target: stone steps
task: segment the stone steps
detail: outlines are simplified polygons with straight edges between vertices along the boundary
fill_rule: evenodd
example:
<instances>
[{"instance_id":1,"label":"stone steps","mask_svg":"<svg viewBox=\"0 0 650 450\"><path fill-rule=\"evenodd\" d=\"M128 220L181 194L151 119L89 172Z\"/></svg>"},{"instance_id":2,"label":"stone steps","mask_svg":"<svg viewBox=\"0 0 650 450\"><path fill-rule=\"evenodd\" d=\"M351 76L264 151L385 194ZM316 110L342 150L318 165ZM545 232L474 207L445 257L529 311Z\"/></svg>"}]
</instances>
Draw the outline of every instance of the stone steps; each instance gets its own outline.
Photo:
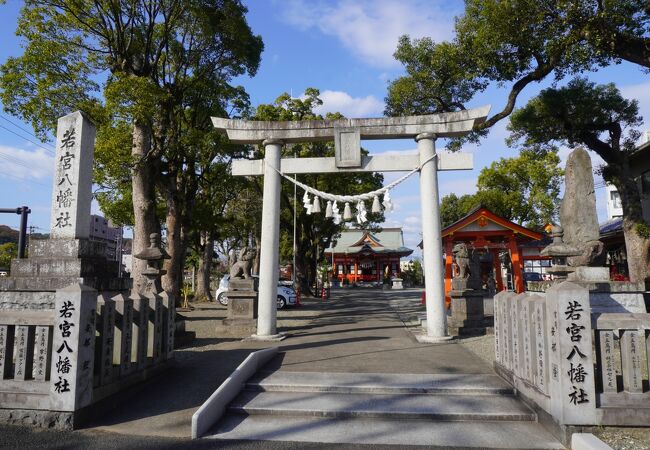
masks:
<instances>
[{"instance_id":1,"label":"stone steps","mask_svg":"<svg viewBox=\"0 0 650 450\"><path fill-rule=\"evenodd\" d=\"M303 416L341 418L363 417L372 418L427 419L442 421L536 421L536 414L512 396L481 396L445 394L388 394L350 393L272 392L243 391L240 395L229 407L230 412L249 415L258 414L266 414L288 416Z\"/></svg>"},{"instance_id":2,"label":"stone steps","mask_svg":"<svg viewBox=\"0 0 650 450\"><path fill-rule=\"evenodd\" d=\"M482 395L497 394L514 395L514 389L497 375L480 374L412 374L343 373L294 372L278 371L257 376L250 379L245 389L272 392L278 391L287 392L327 392L350 393L399 394L405 393L418 394L438 394L442 393L462 395Z\"/></svg>"},{"instance_id":3,"label":"stone steps","mask_svg":"<svg viewBox=\"0 0 650 450\"><path fill-rule=\"evenodd\" d=\"M441 422L426 420L399 420L359 418L351 419L338 419L313 417L251 416L246 417L233 414L225 417L206 439L290 441L295 442L316 442L330 444L359 444L404 446L409 445L419 445L431 448L532 449L563 449L564 447L538 424L534 422Z\"/></svg>"},{"instance_id":4,"label":"stone steps","mask_svg":"<svg viewBox=\"0 0 650 450\"><path fill-rule=\"evenodd\" d=\"M403 374L292 372L277 371L256 376L250 379L241 393L229 406L226 415L206 437L221 439L266 440L334 443L416 445L470 448L564 448L536 422L536 414L516 398L511 387L498 376L490 374Z\"/></svg>"}]
</instances>

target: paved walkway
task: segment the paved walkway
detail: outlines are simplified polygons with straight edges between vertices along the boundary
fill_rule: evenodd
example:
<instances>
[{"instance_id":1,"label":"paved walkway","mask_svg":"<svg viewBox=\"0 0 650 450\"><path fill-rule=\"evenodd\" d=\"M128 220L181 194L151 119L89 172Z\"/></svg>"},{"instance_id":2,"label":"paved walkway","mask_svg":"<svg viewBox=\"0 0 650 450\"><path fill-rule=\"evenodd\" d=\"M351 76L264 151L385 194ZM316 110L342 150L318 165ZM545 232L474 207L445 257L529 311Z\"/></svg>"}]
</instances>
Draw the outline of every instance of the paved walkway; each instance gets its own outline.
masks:
<instances>
[{"instance_id":1,"label":"paved walkway","mask_svg":"<svg viewBox=\"0 0 650 450\"><path fill-rule=\"evenodd\" d=\"M301 308L278 312L280 330L288 332L291 336L279 344L282 352L264 369L309 372L392 373L466 373L470 374L493 373L489 365L460 344L418 344L399 318L422 311L419 305L420 291L387 291L360 289L335 291L330 299L323 303L315 300L308 302ZM250 352L274 344L235 340L226 340L204 334L195 342L194 347L177 351L178 365L139 390L129 394L129 401L124 403L93 425L92 429L123 434L171 437L190 437L191 415ZM199 323L203 329L211 329L214 317L223 316L224 310L212 306L190 314L189 329ZM401 305L402 314L398 315L390 305Z\"/></svg>"}]
</instances>

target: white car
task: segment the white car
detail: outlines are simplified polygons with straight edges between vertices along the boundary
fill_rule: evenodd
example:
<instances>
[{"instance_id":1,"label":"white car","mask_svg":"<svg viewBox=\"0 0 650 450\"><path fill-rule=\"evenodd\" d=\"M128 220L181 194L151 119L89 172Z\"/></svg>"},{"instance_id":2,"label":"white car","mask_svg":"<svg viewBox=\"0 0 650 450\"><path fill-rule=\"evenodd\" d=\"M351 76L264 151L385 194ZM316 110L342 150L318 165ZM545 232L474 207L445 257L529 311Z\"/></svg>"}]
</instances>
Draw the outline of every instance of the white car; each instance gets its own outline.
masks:
<instances>
[{"instance_id":1,"label":"white car","mask_svg":"<svg viewBox=\"0 0 650 450\"><path fill-rule=\"evenodd\" d=\"M287 305L294 306L297 304L297 297L295 292L292 288L282 285L279 282L277 290L277 309L284 309ZM218 288L214 296L221 305L228 306L228 299L227 294L230 276L226 274L221 280ZM254 278L258 278L258 276L253 276Z\"/></svg>"}]
</instances>

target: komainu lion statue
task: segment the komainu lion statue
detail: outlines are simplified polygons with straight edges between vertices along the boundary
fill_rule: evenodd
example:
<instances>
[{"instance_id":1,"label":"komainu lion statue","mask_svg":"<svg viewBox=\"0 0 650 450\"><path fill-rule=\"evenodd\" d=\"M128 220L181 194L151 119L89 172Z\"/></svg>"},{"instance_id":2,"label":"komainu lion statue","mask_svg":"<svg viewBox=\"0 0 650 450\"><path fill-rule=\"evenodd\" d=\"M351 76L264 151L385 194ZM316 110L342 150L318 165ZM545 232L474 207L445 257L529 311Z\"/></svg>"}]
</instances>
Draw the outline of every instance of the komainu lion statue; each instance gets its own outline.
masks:
<instances>
[{"instance_id":1,"label":"komainu lion statue","mask_svg":"<svg viewBox=\"0 0 650 450\"><path fill-rule=\"evenodd\" d=\"M234 254L231 259L230 264L230 278L242 278L247 279L251 278L252 265L257 253L256 249L246 246L240 250L239 255L236 261L234 261Z\"/></svg>"},{"instance_id":2,"label":"komainu lion statue","mask_svg":"<svg viewBox=\"0 0 650 450\"><path fill-rule=\"evenodd\" d=\"M454 278L467 278L471 275L470 265L470 261L469 252L466 243L459 243L454 245L452 252L453 258L458 270L457 274Z\"/></svg>"}]
</instances>

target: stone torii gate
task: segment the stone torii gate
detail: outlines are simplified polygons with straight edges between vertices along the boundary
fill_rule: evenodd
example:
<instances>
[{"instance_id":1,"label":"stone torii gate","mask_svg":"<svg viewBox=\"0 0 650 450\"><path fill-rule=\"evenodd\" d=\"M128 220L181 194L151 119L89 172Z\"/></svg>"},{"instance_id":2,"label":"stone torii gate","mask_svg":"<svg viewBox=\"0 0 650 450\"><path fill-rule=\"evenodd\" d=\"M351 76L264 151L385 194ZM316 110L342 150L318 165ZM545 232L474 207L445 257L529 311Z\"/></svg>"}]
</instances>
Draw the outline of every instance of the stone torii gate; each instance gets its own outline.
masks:
<instances>
[{"instance_id":1,"label":"stone torii gate","mask_svg":"<svg viewBox=\"0 0 650 450\"><path fill-rule=\"evenodd\" d=\"M458 137L466 134L486 119L490 106L455 112L429 115L385 118L289 121L252 121L212 118L215 128L225 132L232 143L264 145L265 158L261 160L234 160L231 173L236 176L264 176L258 317L257 334L253 337L263 340L277 340L283 337L276 332L276 308L279 256L279 230L281 174L410 171L420 166L420 187L426 298L427 333L421 340L428 342L436 342L448 339L444 298L444 280L437 170L469 170L473 168L472 154L463 153L435 154L435 140L439 137ZM405 155L393 156L375 155L361 156L360 139L399 139L415 138L419 155ZM325 141L335 141L335 158L281 158L281 148L286 143Z\"/></svg>"}]
</instances>

